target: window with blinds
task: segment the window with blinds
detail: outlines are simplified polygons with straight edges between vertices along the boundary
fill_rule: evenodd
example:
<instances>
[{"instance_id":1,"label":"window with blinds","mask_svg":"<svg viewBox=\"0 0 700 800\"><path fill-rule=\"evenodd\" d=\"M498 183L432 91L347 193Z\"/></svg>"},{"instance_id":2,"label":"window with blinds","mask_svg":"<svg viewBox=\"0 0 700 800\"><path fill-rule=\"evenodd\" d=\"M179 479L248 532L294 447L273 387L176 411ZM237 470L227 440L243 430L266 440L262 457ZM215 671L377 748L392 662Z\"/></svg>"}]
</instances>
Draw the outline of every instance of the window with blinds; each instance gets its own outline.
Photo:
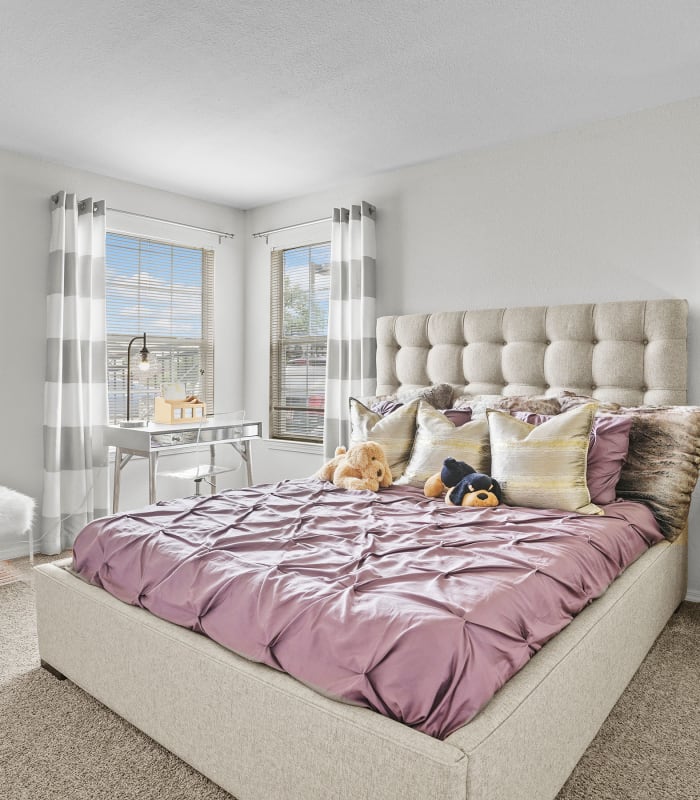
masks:
<instances>
[{"instance_id":1,"label":"window with blinds","mask_svg":"<svg viewBox=\"0 0 700 800\"><path fill-rule=\"evenodd\" d=\"M330 281L330 242L283 250L273 250L271 257L271 371L270 394L270 438L322 442L325 399L325 381Z\"/></svg>"},{"instance_id":2,"label":"window with blinds","mask_svg":"<svg viewBox=\"0 0 700 800\"><path fill-rule=\"evenodd\" d=\"M126 419L127 373L127 347L132 337L146 333L151 366L146 373L138 369L142 344L138 339L132 346L130 415L132 419L153 419L154 397L160 395L162 383L179 381L184 384L188 395L196 395L207 403L207 414L214 411L214 371L213 314L214 252L208 250L186 247L108 231L106 239L106 300L108 393L110 422Z\"/></svg>"}]
</instances>

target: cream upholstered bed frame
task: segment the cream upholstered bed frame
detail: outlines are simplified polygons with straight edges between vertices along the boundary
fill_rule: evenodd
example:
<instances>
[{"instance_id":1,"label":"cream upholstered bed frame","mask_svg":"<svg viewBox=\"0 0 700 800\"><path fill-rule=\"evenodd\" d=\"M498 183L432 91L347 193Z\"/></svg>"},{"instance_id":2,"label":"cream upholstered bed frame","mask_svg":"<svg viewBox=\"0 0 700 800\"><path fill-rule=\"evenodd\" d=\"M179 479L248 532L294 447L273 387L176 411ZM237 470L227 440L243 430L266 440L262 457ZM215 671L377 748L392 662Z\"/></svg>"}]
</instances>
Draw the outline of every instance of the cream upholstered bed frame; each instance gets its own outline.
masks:
<instances>
[{"instance_id":1,"label":"cream upholstered bed frame","mask_svg":"<svg viewBox=\"0 0 700 800\"><path fill-rule=\"evenodd\" d=\"M413 388L442 383L452 384L458 394L540 395L572 390L579 394L628 405L679 405L687 403L687 304L685 300L649 301L468 311L381 317L377 326L377 394L389 394L400 388Z\"/></svg>"},{"instance_id":2,"label":"cream upholstered bed frame","mask_svg":"<svg viewBox=\"0 0 700 800\"><path fill-rule=\"evenodd\" d=\"M330 700L286 675L239 657L200 635L157 618L77 579L58 563L36 569L39 646L42 660L242 800L522 800L554 798L686 591L686 536L672 544L663 542L653 547L511 679L473 721L441 742L373 712ZM683 300L382 318L378 326L379 391L443 381L480 393L536 393L564 387L626 402L685 403L685 337L687 306ZM568 363L587 354L584 363ZM577 381L561 381L568 373ZM613 383L613 366L620 378Z\"/></svg>"}]
</instances>

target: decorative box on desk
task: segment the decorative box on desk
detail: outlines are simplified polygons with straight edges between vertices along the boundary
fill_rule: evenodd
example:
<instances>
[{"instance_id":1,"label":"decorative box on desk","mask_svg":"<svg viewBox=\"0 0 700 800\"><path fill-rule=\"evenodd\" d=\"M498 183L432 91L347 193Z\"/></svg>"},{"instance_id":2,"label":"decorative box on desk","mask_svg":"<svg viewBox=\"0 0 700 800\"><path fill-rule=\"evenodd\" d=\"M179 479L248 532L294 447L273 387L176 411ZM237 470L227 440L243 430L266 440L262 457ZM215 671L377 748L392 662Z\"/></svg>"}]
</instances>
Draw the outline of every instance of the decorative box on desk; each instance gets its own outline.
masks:
<instances>
[{"instance_id":1,"label":"decorative box on desk","mask_svg":"<svg viewBox=\"0 0 700 800\"><path fill-rule=\"evenodd\" d=\"M173 424L189 422L200 422L204 420L206 413L206 404L197 400L194 401L166 399L162 397L156 397L154 418L156 423L167 424Z\"/></svg>"}]
</instances>

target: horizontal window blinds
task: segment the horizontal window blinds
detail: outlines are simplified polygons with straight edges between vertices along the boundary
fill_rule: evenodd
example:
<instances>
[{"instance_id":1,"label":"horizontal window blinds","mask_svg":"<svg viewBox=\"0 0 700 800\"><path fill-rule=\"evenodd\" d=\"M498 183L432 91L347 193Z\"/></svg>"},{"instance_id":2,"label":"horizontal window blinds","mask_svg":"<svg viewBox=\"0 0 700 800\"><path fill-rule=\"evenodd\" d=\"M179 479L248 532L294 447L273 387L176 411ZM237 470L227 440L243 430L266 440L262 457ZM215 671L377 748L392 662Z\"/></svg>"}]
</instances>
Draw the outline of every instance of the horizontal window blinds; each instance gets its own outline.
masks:
<instances>
[{"instance_id":1,"label":"horizontal window blinds","mask_svg":"<svg viewBox=\"0 0 700 800\"><path fill-rule=\"evenodd\" d=\"M274 438L319 442L323 440L323 425L325 402L325 380L330 280L330 243L326 242L287 250L273 250L271 257L271 309L270 436Z\"/></svg>"},{"instance_id":2,"label":"horizontal window blinds","mask_svg":"<svg viewBox=\"0 0 700 800\"><path fill-rule=\"evenodd\" d=\"M132 346L131 373L131 418L153 419L154 396L160 395L163 382L184 382L187 395L196 395L207 403L207 413L213 413L214 397L213 285L214 281L214 252L208 250L192 248L111 232L106 237L106 295L109 419L113 422L126 418L127 366L127 346L132 337L146 333L151 366L148 372L138 370L139 354L142 344L138 341Z\"/></svg>"}]
</instances>

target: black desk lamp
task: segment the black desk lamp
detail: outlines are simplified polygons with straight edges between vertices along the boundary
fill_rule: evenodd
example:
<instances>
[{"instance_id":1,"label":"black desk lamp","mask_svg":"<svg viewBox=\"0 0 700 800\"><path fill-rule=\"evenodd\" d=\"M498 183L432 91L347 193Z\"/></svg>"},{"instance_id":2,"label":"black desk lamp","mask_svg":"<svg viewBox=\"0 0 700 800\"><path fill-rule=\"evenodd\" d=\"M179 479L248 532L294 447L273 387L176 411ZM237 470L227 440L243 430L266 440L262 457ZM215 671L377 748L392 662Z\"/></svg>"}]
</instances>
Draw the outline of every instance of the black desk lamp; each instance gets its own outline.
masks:
<instances>
[{"instance_id":1,"label":"black desk lamp","mask_svg":"<svg viewBox=\"0 0 700 800\"><path fill-rule=\"evenodd\" d=\"M138 340L143 340L143 346L140 351L141 359L139 363L139 369L144 372L149 370L150 366L149 357L149 353L146 342L146 332L141 335L132 338L128 344L127 353L127 391L126 414L126 423L122 425L126 427L133 426L141 426L146 423L142 420L131 421L130 417L131 375L131 348L133 343Z\"/></svg>"}]
</instances>

